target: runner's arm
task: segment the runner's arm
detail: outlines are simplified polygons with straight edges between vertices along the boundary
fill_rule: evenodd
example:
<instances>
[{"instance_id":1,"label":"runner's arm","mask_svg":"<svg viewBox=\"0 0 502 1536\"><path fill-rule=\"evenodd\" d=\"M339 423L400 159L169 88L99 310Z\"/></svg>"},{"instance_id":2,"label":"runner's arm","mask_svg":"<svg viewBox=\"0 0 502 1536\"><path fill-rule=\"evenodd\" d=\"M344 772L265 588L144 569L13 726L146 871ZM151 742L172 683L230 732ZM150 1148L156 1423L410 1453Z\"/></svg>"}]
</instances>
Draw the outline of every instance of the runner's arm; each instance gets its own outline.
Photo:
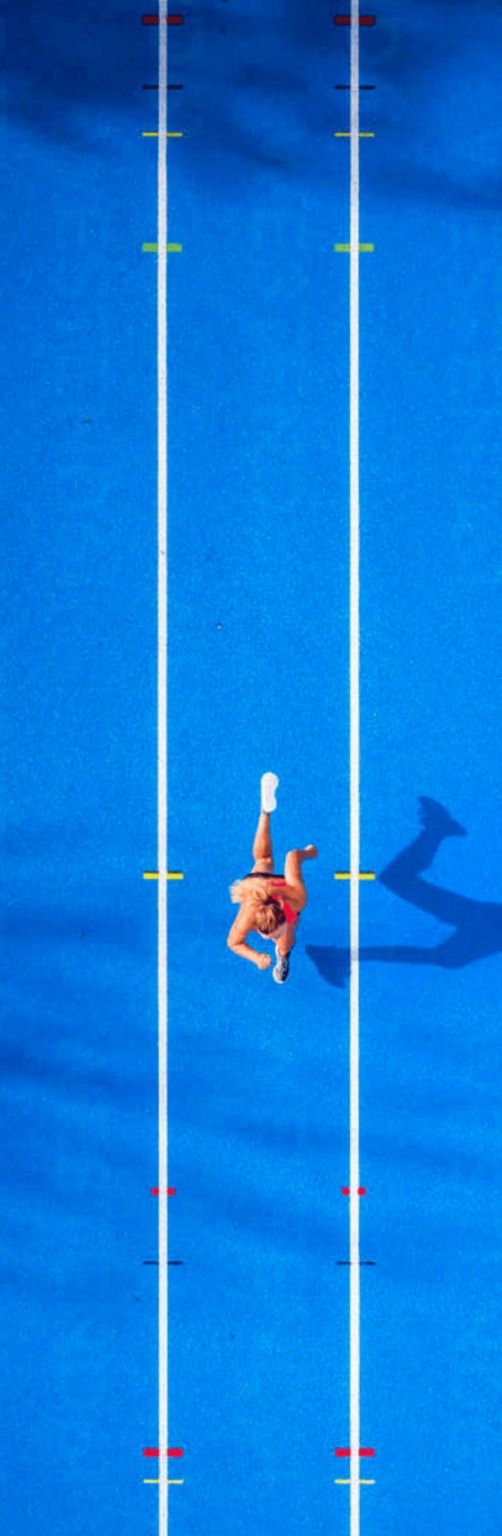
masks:
<instances>
[{"instance_id":1,"label":"runner's arm","mask_svg":"<svg viewBox=\"0 0 502 1536\"><path fill-rule=\"evenodd\" d=\"M251 946L247 945L245 941L248 933L252 931L252 926L246 918L239 914L236 919L229 933L227 940L228 947L235 953L259 965L262 957Z\"/></svg>"}]
</instances>

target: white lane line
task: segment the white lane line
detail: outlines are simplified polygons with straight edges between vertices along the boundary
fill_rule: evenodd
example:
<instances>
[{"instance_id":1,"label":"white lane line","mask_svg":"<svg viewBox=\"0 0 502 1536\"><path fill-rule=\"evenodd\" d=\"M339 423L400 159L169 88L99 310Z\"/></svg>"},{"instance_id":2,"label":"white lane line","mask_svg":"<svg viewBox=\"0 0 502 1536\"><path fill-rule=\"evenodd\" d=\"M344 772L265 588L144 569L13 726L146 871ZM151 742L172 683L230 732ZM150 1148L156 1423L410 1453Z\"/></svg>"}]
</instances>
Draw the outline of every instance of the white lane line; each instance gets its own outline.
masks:
<instances>
[{"instance_id":1,"label":"white lane line","mask_svg":"<svg viewBox=\"0 0 502 1536\"><path fill-rule=\"evenodd\" d=\"M359 1197L357 1193L360 1184L359 1165L359 872L360 850L360 709L359 686L360 647L359 626L359 534L360 514L359 491L359 0L353 0L351 11L351 91L350 224L350 871L350 938L351 960L350 1001L350 1251L351 1265L350 1288L350 1445L352 1453L350 1488L350 1536L360 1536L360 1493L358 1455L360 1442L360 1300Z\"/></svg>"},{"instance_id":2,"label":"white lane line","mask_svg":"<svg viewBox=\"0 0 502 1536\"><path fill-rule=\"evenodd\" d=\"M167 924L167 555L167 417L168 401L167 378L167 40L168 36L167 11L163 7L159 19L158 159L157 305L158 327L158 706L158 998L158 1174L159 1196L158 1216L159 1336L159 1418L158 1445L161 1450L168 1445L168 1196L168 1089ZM168 1465L161 1455L159 1466L159 1536L167 1536L168 1520Z\"/></svg>"}]
</instances>

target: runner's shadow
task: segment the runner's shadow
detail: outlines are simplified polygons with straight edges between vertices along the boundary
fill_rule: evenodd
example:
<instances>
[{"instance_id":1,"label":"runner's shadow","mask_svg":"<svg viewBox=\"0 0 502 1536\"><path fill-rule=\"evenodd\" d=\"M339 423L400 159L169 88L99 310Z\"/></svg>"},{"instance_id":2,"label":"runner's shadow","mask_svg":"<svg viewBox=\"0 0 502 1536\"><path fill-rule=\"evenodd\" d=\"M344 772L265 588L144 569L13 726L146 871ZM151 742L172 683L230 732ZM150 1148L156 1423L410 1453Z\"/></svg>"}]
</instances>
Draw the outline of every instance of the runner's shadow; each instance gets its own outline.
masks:
<instances>
[{"instance_id":1,"label":"runner's shadow","mask_svg":"<svg viewBox=\"0 0 502 1536\"><path fill-rule=\"evenodd\" d=\"M447 939L432 947L414 945L360 946L359 961L380 960L390 962L437 965L443 968L456 969L502 951L502 903L482 902L429 884L420 877L423 871L429 868L444 836L466 836L464 829L454 822L445 808L429 797L421 797L421 817L425 830L392 861L378 878L387 888L455 930ZM320 975L331 984L343 988L350 971L350 948L306 945L306 951L317 967Z\"/></svg>"}]
</instances>

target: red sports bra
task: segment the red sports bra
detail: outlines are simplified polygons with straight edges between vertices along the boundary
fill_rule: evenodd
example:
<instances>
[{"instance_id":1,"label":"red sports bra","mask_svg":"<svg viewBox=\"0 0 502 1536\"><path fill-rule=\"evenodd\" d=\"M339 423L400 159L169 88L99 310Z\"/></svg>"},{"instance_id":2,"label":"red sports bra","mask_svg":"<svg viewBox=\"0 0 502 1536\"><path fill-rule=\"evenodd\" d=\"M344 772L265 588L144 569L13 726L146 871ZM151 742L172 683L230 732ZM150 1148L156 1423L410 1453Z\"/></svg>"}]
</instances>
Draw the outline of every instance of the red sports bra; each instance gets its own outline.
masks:
<instances>
[{"instance_id":1,"label":"red sports bra","mask_svg":"<svg viewBox=\"0 0 502 1536\"><path fill-rule=\"evenodd\" d=\"M291 907L285 899L283 903L283 908L286 920L290 924L296 922L298 915ZM282 877L276 877L276 884L285 885L287 881ZM273 891L271 893L272 897L279 895L282 893Z\"/></svg>"}]
</instances>

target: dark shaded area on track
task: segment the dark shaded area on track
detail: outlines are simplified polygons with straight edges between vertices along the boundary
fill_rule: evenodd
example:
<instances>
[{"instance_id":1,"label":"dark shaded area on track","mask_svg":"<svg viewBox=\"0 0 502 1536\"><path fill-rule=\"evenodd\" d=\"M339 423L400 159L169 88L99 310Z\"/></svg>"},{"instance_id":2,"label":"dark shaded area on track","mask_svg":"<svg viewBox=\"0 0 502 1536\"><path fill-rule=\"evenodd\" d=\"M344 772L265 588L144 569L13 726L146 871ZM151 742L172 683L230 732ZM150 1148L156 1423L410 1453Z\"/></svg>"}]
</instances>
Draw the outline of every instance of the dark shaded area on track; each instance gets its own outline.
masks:
<instances>
[{"instance_id":1,"label":"dark shaded area on track","mask_svg":"<svg viewBox=\"0 0 502 1536\"><path fill-rule=\"evenodd\" d=\"M264 40L263 59L257 62L253 16L244 18L215 0L185 10L185 25L169 35L169 79L182 77L186 91L169 97L169 111L185 115L183 162L206 183L218 184L220 196L243 197L242 163L255 164L260 195L269 193L269 174L278 171L293 183L298 176L324 180L328 169L321 155L311 156L311 134L323 143L347 108L340 94L326 93L324 74L327 59L332 58L333 84L350 75L350 30L326 26L326 5L283 7L261 18ZM141 26L141 7L90 6L73 14L58 0L37 6L30 0L0 7L0 64L3 75L3 112L34 133L92 155L109 154L110 123L104 140L100 113L142 115L149 126L153 104L141 87L156 80L158 30ZM469 81L472 7L467 0L448 0L440 14L431 4L422 8L420 28L391 6L364 38L364 70L376 88L366 106L375 130L386 130L386 160L372 163L372 189L386 198L436 201L450 206L492 210L499 202L500 178L497 164L487 173L462 160L451 169L451 145L435 137L433 165L428 147L405 143L397 130L401 101L412 90L417 101L430 97L433 110L437 61L435 46L445 46L448 70L463 68ZM501 8L492 0L476 8L474 40L482 27L493 30ZM455 13L455 28L449 25L448 9ZM340 162L328 174L340 174ZM111 38L113 42L113 69L110 64Z\"/></svg>"},{"instance_id":2,"label":"dark shaded area on track","mask_svg":"<svg viewBox=\"0 0 502 1536\"><path fill-rule=\"evenodd\" d=\"M383 885L406 901L446 924L454 926L456 931L442 943L430 947L414 945L372 945L360 946L359 961L381 960L388 962L435 965L446 968L459 968L502 951L502 903L478 900L425 882L419 877L424 870L429 868L444 836L465 835L463 829L449 819L448 814L438 804L420 835L397 856L378 878ZM350 973L350 948L306 945L306 951L323 979L338 987L343 987Z\"/></svg>"}]
</instances>

